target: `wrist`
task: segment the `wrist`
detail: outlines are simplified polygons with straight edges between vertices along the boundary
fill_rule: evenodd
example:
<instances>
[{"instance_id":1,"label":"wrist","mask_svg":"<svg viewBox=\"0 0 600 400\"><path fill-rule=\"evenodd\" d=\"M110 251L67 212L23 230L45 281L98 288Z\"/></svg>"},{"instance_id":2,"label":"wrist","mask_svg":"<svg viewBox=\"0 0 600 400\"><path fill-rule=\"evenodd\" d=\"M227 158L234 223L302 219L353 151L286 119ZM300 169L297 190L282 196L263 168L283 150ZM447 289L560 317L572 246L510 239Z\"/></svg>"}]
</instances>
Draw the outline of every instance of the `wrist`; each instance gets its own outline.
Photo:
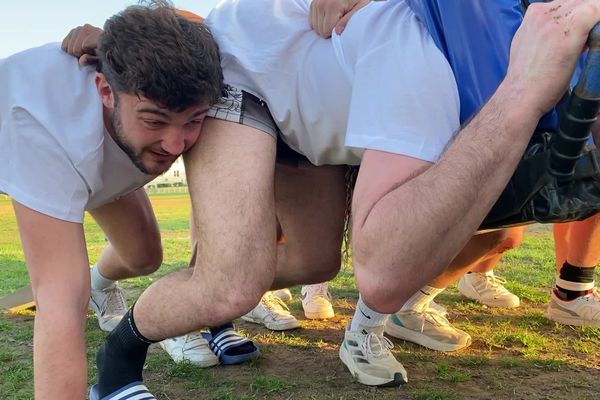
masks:
<instances>
[{"instance_id":1,"label":"wrist","mask_svg":"<svg viewBox=\"0 0 600 400\"><path fill-rule=\"evenodd\" d=\"M535 94L532 94L530 89L525 85L523 86L505 79L499 86L489 102L497 109L505 127L505 132L522 132L527 131L531 134L546 111Z\"/></svg>"}]
</instances>

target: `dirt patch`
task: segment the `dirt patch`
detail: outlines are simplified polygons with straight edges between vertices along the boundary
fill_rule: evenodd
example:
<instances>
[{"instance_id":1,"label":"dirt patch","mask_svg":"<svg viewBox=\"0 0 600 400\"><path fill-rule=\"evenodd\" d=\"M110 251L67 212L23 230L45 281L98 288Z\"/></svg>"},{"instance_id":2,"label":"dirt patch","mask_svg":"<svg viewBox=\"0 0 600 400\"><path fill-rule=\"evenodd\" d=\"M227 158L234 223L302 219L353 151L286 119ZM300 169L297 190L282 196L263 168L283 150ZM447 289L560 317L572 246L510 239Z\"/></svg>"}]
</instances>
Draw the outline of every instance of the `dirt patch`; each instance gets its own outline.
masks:
<instances>
[{"instance_id":1,"label":"dirt patch","mask_svg":"<svg viewBox=\"0 0 600 400\"><path fill-rule=\"evenodd\" d=\"M537 356L523 356L522 343L506 341L502 346L490 346L488 342L474 335L473 346L455 353L438 353L395 339L394 353L409 372L409 384L397 389L368 388L355 382L339 360L338 353L344 330L353 310L350 302L338 301L336 305L337 317L328 321L302 320L302 328L284 333L272 333L260 326L238 321L237 326L251 336L264 352L258 361L249 365L229 367L220 366L206 370L207 382L190 389L190 380L178 378L166 379L160 370L150 369L146 374L149 386L156 387L156 383L163 382L159 397L165 399L432 399L600 399L600 358L596 349L587 354L576 353L567 345L558 358L550 348L547 355L542 348ZM540 306L525 306L500 317L497 322L501 325L504 318L516 317L522 312L542 311ZM579 340L579 332L566 327L560 334L569 343ZM558 333L550 327L537 327L536 332L547 337L551 341ZM164 357L160 349L153 349L151 356ZM454 315L452 319L458 321L473 315Z\"/></svg>"}]
</instances>

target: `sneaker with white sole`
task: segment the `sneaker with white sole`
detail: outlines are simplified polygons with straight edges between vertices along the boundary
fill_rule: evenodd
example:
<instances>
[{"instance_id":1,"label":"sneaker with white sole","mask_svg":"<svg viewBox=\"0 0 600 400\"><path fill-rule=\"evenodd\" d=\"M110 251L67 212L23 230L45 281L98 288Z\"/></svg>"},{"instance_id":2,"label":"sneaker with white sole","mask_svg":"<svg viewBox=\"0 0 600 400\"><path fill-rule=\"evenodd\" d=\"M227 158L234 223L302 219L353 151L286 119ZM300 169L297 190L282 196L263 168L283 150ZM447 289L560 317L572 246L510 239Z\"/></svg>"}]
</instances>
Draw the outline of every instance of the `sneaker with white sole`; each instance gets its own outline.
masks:
<instances>
[{"instance_id":1,"label":"sneaker with white sole","mask_svg":"<svg viewBox=\"0 0 600 400\"><path fill-rule=\"evenodd\" d=\"M297 328L301 325L296 318L290 313L286 304L273 294L273 292L267 292L261 299L258 305L248 313L242 317L243 320L254 323L263 325L268 329L278 331L288 330Z\"/></svg>"},{"instance_id":2,"label":"sneaker with white sole","mask_svg":"<svg viewBox=\"0 0 600 400\"><path fill-rule=\"evenodd\" d=\"M393 337L415 343L433 350L449 352L458 350L471 345L471 338L469 334L459 329L453 327L446 318L431 308L421 311L413 310L401 311L391 315L385 326L385 333Z\"/></svg>"},{"instance_id":3,"label":"sneaker with white sole","mask_svg":"<svg viewBox=\"0 0 600 400\"><path fill-rule=\"evenodd\" d=\"M273 293L274 295L284 302L290 302L292 299L292 294L289 288L282 288L284 289L275 290Z\"/></svg>"},{"instance_id":4,"label":"sneaker with white sole","mask_svg":"<svg viewBox=\"0 0 600 400\"><path fill-rule=\"evenodd\" d=\"M324 319L333 318L335 314L331 303L332 297L329 291L327 282L309 285L304 285L301 290L302 306L307 319Z\"/></svg>"},{"instance_id":5,"label":"sneaker with white sole","mask_svg":"<svg viewBox=\"0 0 600 400\"><path fill-rule=\"evenodd\" d=\"M506 280L500 277L495 276L492 270L486 273L478 273L474 272L463 275L459 281L458 285L458 289L460 293L469 298L477 301L482 304L492 307L515 308L520 305L520 301L519 297L515 295L505 288Z\"/></svg>"},{"instance_id":6,"label":"sneaker with white sole","mask_svg":"<svg viewBox=\"0 0 600 400\"><path fill-rule=\"evenodd\" d=\"M101 290L96 290L92 288L89 306L96 314L99 324L100 329L109 332L113 330L118 324L127 311L126 301L121 288L115 283L106 288Z\"/></svg>"},{"instance_id":7,"label":"sneaker with white sole","mask_svg":"<svg viewBox=\"0 0 600 400\"><path fill-rule=\"evenodd\" d=\"M446 308L443 306L437 303L433 300L429 302L428 307L430 309L436 312L444 317L446 317L448 316L448 312Z\"/></svg>"},{"instance_id":8,"label":"sneaker with white sole","mask_svg":"<svg viewBox=\"0 0 600 400\"><path fill-rule=\"evenodd\" d=\"M194 332L182 336L166 339L160 342L160 346L165 350L174 361L178 363L186 360L193 364L203 368L214 366L219 364L219 359L209 347L208 341L198 332Z\"/></svg>"},{"instance_id":9,"label":"sneaker with white sole","mask_svg":"<svg viewBox=\"0 0 600 400\"><path fill-rule=\"evenodd\" d=\"M561 299L556 295L554 289L552 292L546 314L549 319L567 325L595 327L600 327L600 294L595 287L592 293L567 301Z\"/></svg>"},{"instance_id":10,"label":"sneaker with white sole","mask_svg":"<svg viewBox=\"0 0 600 400\"><path fill-rule=\"evenodd\" d=\"M368 333L366 329L354 331L346 330L339 352L340 359L359 383L371 386L395 387L408 382L407 373L401 363L397 361L391 352L393 345L390 340L383 336L383 327Z\"/></svg>"}]
</instances>

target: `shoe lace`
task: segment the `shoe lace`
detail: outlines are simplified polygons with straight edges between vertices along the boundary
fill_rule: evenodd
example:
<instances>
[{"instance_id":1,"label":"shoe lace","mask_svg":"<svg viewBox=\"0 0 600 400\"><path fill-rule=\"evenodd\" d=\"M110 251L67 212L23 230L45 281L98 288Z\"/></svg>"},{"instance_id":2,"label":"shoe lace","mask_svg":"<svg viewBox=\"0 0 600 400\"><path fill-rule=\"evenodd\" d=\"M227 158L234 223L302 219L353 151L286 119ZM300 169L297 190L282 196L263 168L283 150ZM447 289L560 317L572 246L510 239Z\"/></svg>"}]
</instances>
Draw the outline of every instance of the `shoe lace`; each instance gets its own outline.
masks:
<instances>
[{"instance_id":1,"label":"shoe lace","mask_svg":"<svg viewBox=\"0 0 600 400\"><path fill-rule=\"evenodd\" d=\"M268 311L272 314L279 315L283 314L286 315L291 315L288 307L282 300L268 292L263 298L263 304Z\"/></svg>"},{"instance_id":2,"label":"shoe lace","mask_svg":"<svg viewBox=\"0 0 600 400\"><path fill-rule=\"evenodd\" d=\"M306 297L307 299L314 298L319 296L329 300L333 299L328 289L328 284L329 283L325 282L317 284L313 284L304 286L307 295Z\"/></svg>"},{"instance_id":3,"label":"shoe lace","mask_svg":"<svg viewBox=\"0 0 600 400\"><path fill-rule=\"evenodd\" d=\"M379 359L388 357L391 349L394 347L394 344L387 338L381 334L379 334L372 332L368 333L365 339L365 348L367 356L374 358L379 358Z\"/></svg>"},{"instance_id":4,"label":"shoe lace","mask_svg":"<svg viewBox=\"0 0 600 400\"><path fill-rule=\"evenodd\" d=\"M506 291L506 289L503 285L507 282L505 278L500 277L493 275L485 275L485 278L488 284L488 286L498 292L502 292Z\"/></svg>"},{"instance_id":5,"label":"shoe lace","mask_svg":"<svg viewBox=\"0 0 600 400\"><path fill-rule=\"evenodd\" d=\"M106 295L105 300L102 305L102 314L109 310L113 314L117 314L121 315L125 313L127 309L126 303L122 293L118 286L114 285L115 286L104 289Z\"/></svg>"},{"instance_id":6,"label":"shoe lace","mask_svg":"<svg viewBox=\"0 0 600 400\"><path fill-rule=\"evenodd\" d=\"M417 313L421 320L421 328L420 330L422 334L424 331L426 322L428 322L435 326L446 326L450 324L447 318L446 318L437 311L433 309L428 309Z\"/></svg>"},{"instance_id":7,"label":"shoe lace","mask_svg":"<svg viewBox=\"0 0 600 400\"><path fill-rule=\"evenodd\" d=\"M199 348L206 345L208 341L204 338L203 338L201 334L197 332L186 334L185 337L183 349L188 349L190 350Z\"/></svg>"}]
</instances>

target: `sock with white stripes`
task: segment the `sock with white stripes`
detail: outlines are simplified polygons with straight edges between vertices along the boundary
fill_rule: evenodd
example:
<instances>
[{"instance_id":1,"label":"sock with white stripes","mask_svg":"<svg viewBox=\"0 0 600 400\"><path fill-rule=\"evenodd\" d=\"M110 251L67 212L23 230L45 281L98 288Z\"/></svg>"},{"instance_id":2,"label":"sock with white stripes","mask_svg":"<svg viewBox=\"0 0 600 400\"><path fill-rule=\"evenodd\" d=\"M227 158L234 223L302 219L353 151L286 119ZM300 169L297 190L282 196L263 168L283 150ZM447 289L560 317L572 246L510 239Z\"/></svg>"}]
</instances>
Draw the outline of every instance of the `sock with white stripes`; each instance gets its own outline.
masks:
<instances>
[{"instance_id":1,"label":"sock with white stripes","mask_svg":"<svg viewBox=\"0 0 600 400\"><path fill-rule=\"evenodd\" d=\"M555 294L562 300L569 301L588 294L591 293L595 286L594 275L595 267L589 268L575 266L567 262L565 262L561 268L559 274L556 279Z\"/></svg>"}]
</instances>

